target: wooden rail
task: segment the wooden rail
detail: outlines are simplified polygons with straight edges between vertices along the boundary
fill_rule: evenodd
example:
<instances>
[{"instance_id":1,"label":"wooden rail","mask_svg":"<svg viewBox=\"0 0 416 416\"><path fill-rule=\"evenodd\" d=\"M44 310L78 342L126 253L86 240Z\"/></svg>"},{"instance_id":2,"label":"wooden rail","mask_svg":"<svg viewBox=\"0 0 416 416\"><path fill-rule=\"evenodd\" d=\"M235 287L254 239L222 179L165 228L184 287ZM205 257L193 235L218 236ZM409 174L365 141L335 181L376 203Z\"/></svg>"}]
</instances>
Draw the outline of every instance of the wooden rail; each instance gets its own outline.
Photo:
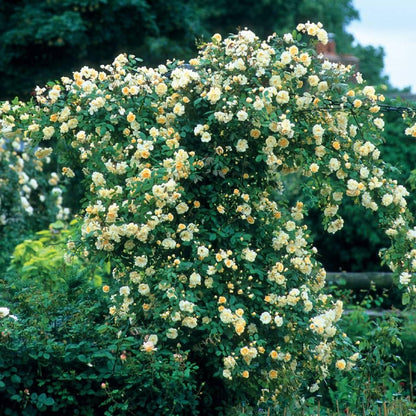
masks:
<instances>
[{"instance_id":1,"label":"wooden rail","mask_svg":"<svg viewBox=\"0 0 416 416\"><path fill-rule=\"evenodd\" d=\"M392 273L386 272L327 272L327 284L333 284L337 285L344 286L351 289L367 289L373 286L377 288L390 288L393 284Z\"/></svg>"},{"instance_id":2,"label":"wooden rail","mask_svg":"<svg viewBox=\"0 0 416 416\"><path fill-rule=\"evenodd\" d=\"M372 287L379 289L388 289L393 287L393 278L392 280L393 273L387 272L327 272L327 284L330 284L345 287L345 288L358 290L363 289L368 289ZM359 309L359 311L373 317L383 317L387 315L404 316L414 316L416 312L414 309L410 310L402 310L394 308L390 309L364 309ZM347 315L355 312L357 309L346 309L343 313Z\"/></svg>"}]
</instances>

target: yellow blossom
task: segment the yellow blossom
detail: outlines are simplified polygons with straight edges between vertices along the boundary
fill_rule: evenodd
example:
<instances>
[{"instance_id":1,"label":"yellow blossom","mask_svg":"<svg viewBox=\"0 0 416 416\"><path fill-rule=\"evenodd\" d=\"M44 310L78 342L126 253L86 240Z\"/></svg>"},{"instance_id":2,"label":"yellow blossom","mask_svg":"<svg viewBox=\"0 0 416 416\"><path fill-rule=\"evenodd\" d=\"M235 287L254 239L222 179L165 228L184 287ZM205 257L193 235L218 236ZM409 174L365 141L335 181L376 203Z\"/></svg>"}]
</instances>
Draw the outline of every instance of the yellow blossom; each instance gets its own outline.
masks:
<instances>
[{"instance_id":1,"label":"yellow blossom","mask_svg":"<svg viewBox=\"0 0 416 416\"><path fill-rule=\"evenodd\" d=\"M355 108L358 108L362 106L362 101L358 99L354 100L353 104Z\"/></svg>"},{"instance_id":2,"label":"yellow blossom","mask_svg":"<svg viewBox=\"0 0 416 416\"><path fill-rule=\"evenodd\" d=\"M275 360L279 357L277 356L279 356L277 351L273 350L270 352L270 357Z\"/></svg>"},{"instance_id":3,"label":"yellow blossom","mask_svg":"<svg viewBox=\"0 0 416 416\"><path fill-rule=\"evenodd\" d=\"M336 364L336 368L340 370L344 370L346 368L346 364L345 360L341 359L339 360L337 360Z\"/></svg>"},{"instance_id":4,"label":"yellow blossom","mask_svg":"<svg viewBox=\"0 0 416 416\"><path fill-rule=\"evenodd\" d=\"M276 379L278 376L278 372L275 370L270 370L269 373L269 378L272 379Z\"/></svg>"},{"instance_id":5,"label":"yellow blossom","mask_svg":"<svg viewBox=\"0 0 416 416\"><path fill-rule=\"evenodd\" d=\"M127 121L131 123L134 121L135 121L136 117L133 113L130 112L127 116Z\"/></svg>"},{"instance_id":6,"label":"yellow blossom","mask_svg":"<svg viewBox=\"0 0 416 416\"><path fill-rule=\"evenodd\" d=\"M226 303L227 301L227 300L224 296L220 296L218 300L218 303L221 304Z\"/></svg>"}]
</instances>

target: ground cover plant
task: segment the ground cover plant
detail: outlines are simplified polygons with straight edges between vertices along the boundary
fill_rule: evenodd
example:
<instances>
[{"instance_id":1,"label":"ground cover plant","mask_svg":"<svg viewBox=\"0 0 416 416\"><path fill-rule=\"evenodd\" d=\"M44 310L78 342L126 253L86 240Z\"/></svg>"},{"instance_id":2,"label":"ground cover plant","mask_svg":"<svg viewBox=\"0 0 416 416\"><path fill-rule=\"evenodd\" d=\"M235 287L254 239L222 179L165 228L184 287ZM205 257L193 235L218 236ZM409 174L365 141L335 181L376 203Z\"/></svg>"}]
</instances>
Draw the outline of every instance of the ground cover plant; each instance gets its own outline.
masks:
<instances>
[{"instance_id":1,"label":"ground cover plant","mask_svg":"<svg viewBox=\"0 0 416 416\"><path fill-rule=\"evenodd\" d=\"M79 234L68 241L68 248L95 262L110 265L112 280L103 287L109 303L108 314L122 339L128 332L135 342L122 358L126 364L140 360L179 362L193 371L198 409L203 414L228 414L238 403L280 414L289 406L296 412L319 394L326 377L353 370L360 358L360 352L338 326L344 305L323 291L326 273L317 258L317 253L304 220L311 208L321 210L324 230L334 234L345 224L338 207L347 199L376 215L391 245L382 251L382 260L394 273L394 282L403 292L403 304L413 303L416 264L415 233L405 198L409 192L389 176L390 167L381 158L377 146L382 142L384 96L368 85L351 68L329 62L316 55L315 42L327 43L327 34L321 25L307 22L291 33L262 40L248 29L223 40L218 34L201 47L199 55L187 63L175 60L155 68L140 67L136 57L121 55L98 71L88 67L36 91L36 101L26 104L17 102L2 109L2 127L37 149L35 154L41 159L55 151L60 162L73 161L75 153L82 168L85 202L78 218ZM300 177L301 197L292 203L285 195L286 179L296 172ZM408 136L416 136L416 127L410 113L403 112ZM75 165L63 164L61 175L74 178Z\"/></svg>"}]
</instances>

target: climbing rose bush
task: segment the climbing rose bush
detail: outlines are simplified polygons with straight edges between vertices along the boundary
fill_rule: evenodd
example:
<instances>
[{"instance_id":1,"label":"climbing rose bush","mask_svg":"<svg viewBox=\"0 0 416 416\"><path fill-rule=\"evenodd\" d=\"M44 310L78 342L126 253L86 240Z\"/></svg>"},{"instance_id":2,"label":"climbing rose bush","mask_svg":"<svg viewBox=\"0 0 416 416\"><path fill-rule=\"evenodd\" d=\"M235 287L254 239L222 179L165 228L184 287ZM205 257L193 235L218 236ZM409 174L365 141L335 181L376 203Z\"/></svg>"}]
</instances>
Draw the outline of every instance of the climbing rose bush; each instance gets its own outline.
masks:
<instances>
[{"instance_id":1,"label":"climbing rose bush","mask_svg":"<svg viewBox=\"0 0 416 416\"><path fill-rule=\"evenodd\" d=\"M25 123L25 117L29 117L24 104L4 102L0 104L1 131L0 138L0 270L6 269L9 259L15 245L19 243L25 238L45 227L58 219L67 219L70 211L64 206L63 197L63 189L60 176L55 170L55 165L51 157L52 149L39 148L34 155L29 152L30 140L25 132L16 128L15 111L19 111L21 119L16 124ZM27 108L33 108L30 104Z\"/></svg>"},{"instance_id":2,"label":"climbing rose bush","mask_svg":"<svg viewBox=\"0 0 416 416\"><path fill-rule=\"evenodd\" d=\"M123 327L127 325L142 342L142 354L180 354L180 359L198 363L202 401L222 400L235 404L240 400L253 405L261 401L275 407L287 400L299 400L318 391L321 381L333 372L350 370L359 358L346 335L339 332L336 325L342 315L342 303L323 293L326 278L304 220L311 206L322 210L323 228L332 234L342 229L345 220L338 214L339 205L348 198L377 214L391 244L382 254L382 259L395 273L395 281L404 291L406 303L414 292L416 261L416 229L411 229L406 203L407 189L388 178L389 167L382 161L377 145L381 142L384 123L382 110L384 98L349 67L327 61L315 52L316 41L327 42L327 34L320 24L306 23L282 37L275 34L262 41L248 29L223 40L218 34L200 48L198 56L187 63L175 60L155 68L140 67L134 56L121 55L99 70L86 67L50 87L39 89L32 109L16 106L2 116L15 118L7 127L22 130L33 145L46 146L51 140L69 145L78 155L85 177L85 197L79 241L68 242L70 248L80 244L85 256L111 262L113 282L104 288L113 301L108 314ZM285 195L285 183L292 173L302 174L302 200L288 201ZM72 166L64 166L61 173L72 177Z\"/></svg>"},{"instance_id":3,"label":"climbing rose bush","mask_svg":"<svg viewBox=\"0 0 416 416\"><path fill-rule=\"evenodd\" d=\"M4 102L0 107L1 124L0 149L0 166L2 173L2 178L0 182L0 188L3 196L0 214L0 223L4 225L10 222L15 223L20 221L22 216L28 222L28 217L35 216L48 217L49 221L59 219L66 219L69 214L69 210L63 206L62 196L63 190L60 183L60 175L54 171L51 158L52 148L38 148L32 155L30 151L30 140L27 133L16 128L16 121L13 115L16 111L21 111L25 108L25 104ZM26 112L20 115L21 119L17 123L25 122L25 117L30 117ZM40 127L33 124L29 127L35 129ZM25 109L32 109L31 104Z\"/></svg>"}]
</instances>

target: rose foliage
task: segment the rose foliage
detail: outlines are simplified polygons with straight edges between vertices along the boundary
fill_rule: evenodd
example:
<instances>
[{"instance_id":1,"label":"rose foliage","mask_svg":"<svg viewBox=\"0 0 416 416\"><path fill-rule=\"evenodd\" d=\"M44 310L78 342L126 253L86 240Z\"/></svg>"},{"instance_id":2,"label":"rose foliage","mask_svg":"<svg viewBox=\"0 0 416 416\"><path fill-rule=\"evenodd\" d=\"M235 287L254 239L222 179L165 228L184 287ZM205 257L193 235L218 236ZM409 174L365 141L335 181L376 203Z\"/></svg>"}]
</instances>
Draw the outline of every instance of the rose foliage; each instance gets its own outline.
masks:
<instances>
[{"instance_id":1,"label":"rose foliage","mask_svg":"<svg viewBox=\"0 0 416 416\"><path fill-rule=\"evenodd\" d=\"M25 140L49 153L48 145L59 150L63 144L76 152L83 169L86 201L83 208L79 241L71 241L70 247L80 246L92 258L111 262L113 280L109 293L111 304L109 314L115 322L128 323L141 340L142 354L187 351L187 359L197 364L202 400L207 408L220 401L254 403L262 401L273 407L317 391L322 380L334 371L348 371L359 359L346 336L337 330L343 304L322 293L326 277L303 220L311 206L322 210L324 229L332 234L342 229L344 221L337 210L344 200L352 200L376 215L391 245L382 252L382 261L392 269L405 303L412 299L416 277L416 236L406 204L407 189L388 177L389 167L381 159L377 145L382 142L384 97L348 67L326 61L315 52L315 43L328 41L322 26L307 22L283 37L272 35L264 42L248 29L224 40L218 35L200 48L199 55L187 63L174 60L156 68L138 67L134 57L121 55L99 71L86 67L55 84L37 90L36 102L31 106L17 104L1 112L3 129L23 131ZM285 181L294 172L302 175L302 200L288 201L285 197ZM61 173L73 177L72 166L64 166ZM416 131L408 114L407 134Z\"/></svg>"}]
</instances>

